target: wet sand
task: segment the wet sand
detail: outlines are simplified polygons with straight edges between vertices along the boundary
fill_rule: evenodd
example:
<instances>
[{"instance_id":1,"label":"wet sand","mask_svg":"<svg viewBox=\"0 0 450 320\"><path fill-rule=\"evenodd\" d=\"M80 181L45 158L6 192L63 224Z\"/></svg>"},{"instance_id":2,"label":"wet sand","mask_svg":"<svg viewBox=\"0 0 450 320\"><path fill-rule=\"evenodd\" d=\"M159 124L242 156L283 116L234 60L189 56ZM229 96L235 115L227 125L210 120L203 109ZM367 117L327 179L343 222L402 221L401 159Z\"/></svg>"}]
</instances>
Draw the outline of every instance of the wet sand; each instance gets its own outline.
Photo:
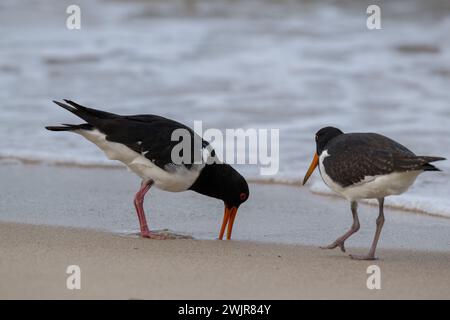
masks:
<instances>
[{"instance_id":1,"label":"wet sand","mask_svg":"<svg viewBox=\"0 0 450 320\"><path fill-rule=\"evenodd\" d=\"M0 221L64 226L95 229L127 234L139 232L138 223L132 200L140 182L139 178L123 169L58 167L39 165L12 165L0 165ZM233 239L238 240L319 246L333 241L350 227L352 220L348 202L337 197L329 197L313 194L306 188L284 185L251 183L250 188L250 198L239 210L233 231ZM174 193L164 192L153 188L145 198L145 208L150 227L157 230L164 229L203 240L212 240L217 238L223 214L223 205L220 201L191 192ZM385 208L386 220L378 248L410 249L450 251L450 219L440 218ZM377 207L361 204L359 210L361 230L347 241L347 248L356 247L368 248L373 238L378 211Z\"/></svg>"}]
</instances>

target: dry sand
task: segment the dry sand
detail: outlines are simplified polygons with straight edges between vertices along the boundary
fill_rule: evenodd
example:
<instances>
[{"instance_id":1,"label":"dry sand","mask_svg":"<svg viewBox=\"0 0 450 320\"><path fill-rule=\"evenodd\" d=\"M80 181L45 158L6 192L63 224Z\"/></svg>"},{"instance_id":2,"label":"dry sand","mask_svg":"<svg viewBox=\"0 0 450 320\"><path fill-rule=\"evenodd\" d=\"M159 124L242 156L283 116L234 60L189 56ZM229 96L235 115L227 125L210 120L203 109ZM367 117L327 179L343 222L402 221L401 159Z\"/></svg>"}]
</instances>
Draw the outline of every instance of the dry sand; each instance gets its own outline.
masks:
<instances>
[{"instance_id":1,"label":"dry sand","mask_svg":"<svg viewBox=\"0 0 450 320\"><path fill-rule=\"evenodd\" d=\"M338 251L324 251L314 247L295 245L264 244L241 241L199 240L153 240L128 237L101 232L55 227L2 223L0 227L0 298L7 299L18 298L35 299L39 298L62 299L101 298L138 299L245 299L362 298L366 299L405 298L427 298L450 299L450 253L381 249L382 261L370 262L353 261ZM366 268L373 263L381 268L381 290L369 290L366 286ZM79 265L81 269L81 290L67 290L66 285L66 269L70 265Z\"/></svg>"}]
</instances>

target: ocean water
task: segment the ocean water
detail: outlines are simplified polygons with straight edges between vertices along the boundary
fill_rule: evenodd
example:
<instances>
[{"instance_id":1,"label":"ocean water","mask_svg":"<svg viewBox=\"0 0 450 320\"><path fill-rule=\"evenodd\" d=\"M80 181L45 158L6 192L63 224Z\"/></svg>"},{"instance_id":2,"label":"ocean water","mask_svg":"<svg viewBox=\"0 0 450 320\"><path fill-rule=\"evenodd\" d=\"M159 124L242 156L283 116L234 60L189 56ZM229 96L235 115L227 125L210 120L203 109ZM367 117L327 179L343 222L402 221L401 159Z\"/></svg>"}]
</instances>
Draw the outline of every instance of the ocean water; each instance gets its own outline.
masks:
<instances>
[{"instance_id":1,"label":"ocean water","mask_svg":"<svg viewBox=\"0 0 450 320\"><path fill-rule=\"evenodd\" d=\"M334 125L347 132L378 132L397 140L418 154L450 157L450 2L445 0L425 1L305 1L261 0L239 1L228 0L130 1L98 0L77 2L81 9L81 30L67 30L65 9L74 1L20 1L2 0L0 6L0 157L82 164L113 164L95 146L75 135L50 133L42 127L51 124L78 122L72 115L51 103L53 99L69 98L86 105L122 114L152 113L172 118L192 126L195 120L202 120L204 128L280 129L280 170L274 177L260 176L256 165L240 166L243 175L253 179L270 179L281 182L300 182L314 153L314 134L321 126ZM408 193L387 199L387 205L450 217L450 161L438 163L443 172L422 174ZM374 2L381 6L382 30L368 30L366 26L366 7ZM330 193L316 172L308 185L314 193Z\"/></svg>"}]
</instances>

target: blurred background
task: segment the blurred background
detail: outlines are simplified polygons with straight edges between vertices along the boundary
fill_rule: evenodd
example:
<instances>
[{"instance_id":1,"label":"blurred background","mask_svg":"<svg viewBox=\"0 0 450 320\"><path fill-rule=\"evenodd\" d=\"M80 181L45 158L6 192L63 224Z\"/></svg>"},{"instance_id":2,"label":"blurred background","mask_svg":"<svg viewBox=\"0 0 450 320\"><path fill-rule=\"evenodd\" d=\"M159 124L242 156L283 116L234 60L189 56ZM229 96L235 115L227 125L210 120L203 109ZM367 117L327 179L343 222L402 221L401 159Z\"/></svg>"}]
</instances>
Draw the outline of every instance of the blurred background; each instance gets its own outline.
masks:
<instances>
[{"instance_id":1,"label":"blurred background","mask_svg":"<svg viewBox=\"0 0 450 320\"><path fill-rule=\"evenodd\" d=\"M384 134L400 142L418 154L450 157L450 0L416 1L407 0L376 1L344 0L340 1L248 0L174 0L120 1L116 0L24 1L1 0L0 6L0 156L3 162L18 159L85 164L112 164L95 146L72 134L52 134L44 130L45 125L79 121L50 102L54 99L69 98L82 104L122 114L152 113L175 119L192 127L194 120L203 120L203 128L280 128L280 172L270 179L280 182L298 182L303 176L315 149L314 134L321 126L334 125L345 131L371 131ZM437 164L445 171L441 174L423 174L409 193L387 200L394 206L450 217L450 165L448 161ZM66 29L66 8L73 3L81 7L81 30ZM371 3L381 6L381 30L368 30L366 9ZM240 169L249 178L262 179L256 166L245 166ZM310 188L317 192L329 192L316 175Z\"/></svg>"}]
</instances>

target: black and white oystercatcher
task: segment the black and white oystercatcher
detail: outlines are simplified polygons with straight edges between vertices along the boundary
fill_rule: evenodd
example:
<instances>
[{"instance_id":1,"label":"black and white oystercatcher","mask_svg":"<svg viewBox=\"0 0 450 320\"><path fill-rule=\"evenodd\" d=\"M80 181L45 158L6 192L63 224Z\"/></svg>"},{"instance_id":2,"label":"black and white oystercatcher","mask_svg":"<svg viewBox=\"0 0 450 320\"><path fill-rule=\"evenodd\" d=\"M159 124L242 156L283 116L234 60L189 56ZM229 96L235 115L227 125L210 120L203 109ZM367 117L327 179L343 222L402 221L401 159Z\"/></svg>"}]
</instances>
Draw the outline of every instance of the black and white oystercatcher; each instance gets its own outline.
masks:
<instances>
[{"instance_id":1,"label":"black and white oystercatcher","mask_svg":"<svg viewBox=\"0 0 450 320\"><path fill-rule=\"evenodd\" d=\"M360 226L357 211L357 201L361 199L378 199L379 205L379 215L376 221L376 230L372 245L368 254L360 256L350 255L353 259L368 260L374 260L377 243L385 220L383 208L385 196L402 194L412 185L419 174L425 171L441 171L430 163L446 159L441 157L418 156L402 145L384 136L373 133L351 133L345 134L339 129L332 127L326 127L319 130L316 134L316 153L303 181L304 185L317 166L323 180L328 187L351 202L351 209L353 217L353 224L349 231L328 246L321 248L332 249L339 247L345 253L344 243L348 238L359 230Z\"/></svg>"},{"instance_id":2,"label":"black and white oystercatcher","mask_svg":"<svg viewBox=\"0 0 450 320\"><path fill-rule=\"evenodd\" d=\"M191 190L207 196L213 197L224 201L225 209L223 221L218 238L222 239L227 227L227 239L230 239L234 222L239 206L249 198L249 190L246 180L234 169L230 165L213 161L194 161L196 155L202 155L209 150L209 157L215 157L215 153L211 146L197 135L188 127L175 121L156 115L141 115L123 116L85 107L69 100L63 100L67 103L53 102L87 122L79 125L65 124L58 126L49 126L45 128L52 131L69 131L77 133L95 144L112 160L117 160L123 163L133 172L142 178L141 186L135 197L134 202L140 225L142 237L157 239L164 239L165 237L149 230L144 211L143 204L145 195L153 185L163 190L174 192ZM175 147L180 145L181 140L172 141L172 133L178 129L187 132L191 140L192 154L189 161L180 162L172 160L172 152ZM201 143L195 143L197 138Z\"/></svg>"}]
</instances>

